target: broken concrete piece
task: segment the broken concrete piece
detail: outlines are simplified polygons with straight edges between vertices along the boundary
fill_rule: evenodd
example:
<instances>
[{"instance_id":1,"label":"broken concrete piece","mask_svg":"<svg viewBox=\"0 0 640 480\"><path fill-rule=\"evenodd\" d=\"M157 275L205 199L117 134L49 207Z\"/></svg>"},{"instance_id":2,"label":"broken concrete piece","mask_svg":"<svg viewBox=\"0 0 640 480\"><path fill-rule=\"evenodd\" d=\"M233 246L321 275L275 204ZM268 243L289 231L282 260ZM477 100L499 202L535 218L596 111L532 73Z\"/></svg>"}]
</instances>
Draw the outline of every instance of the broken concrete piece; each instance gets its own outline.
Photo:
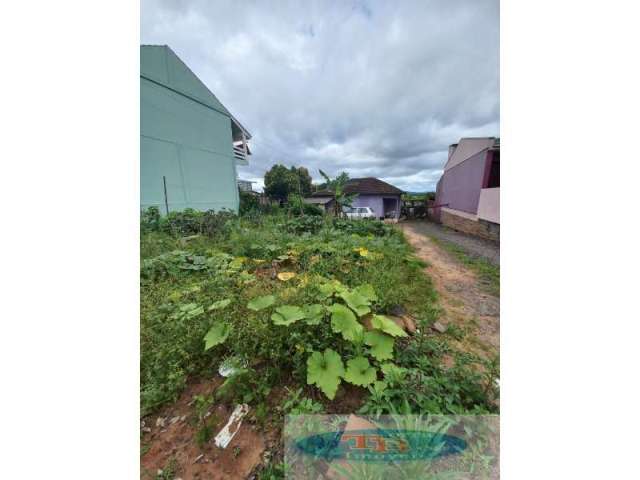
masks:
<instances>
[{"instance_id":1,"label":"broken concrete piece","mask_svg":"<svg viewBox=\"0 0 640 480\"><path fill-rule=\"evenodd\" d=\"M434 330L440 333L445 333L446 331L446 326L445 326L439 322L436 322L430 327Z\"/></svg>"},{"instance_id":2,"label":"broken concrete piece","mask_svg":"<svg viewBox=\"0 0 640 480\"><path fill-rule=\"evenodd\" d=\"M249 406L246 404L238 404L236 407L225 426L214 439L215 445L221 448L226 448L241 427L242 419L249 411Z\"/></svg>"},{"instance_id":3,"label":"broken concrete piece","mask_svg":"<svg viewBox=\"0 0 640 480\"><path fill-rule=\"evenodd\" d=\"M191 236L183 237L179 239L179 242L182 247L186 246L189 241L194 240L201 237L199 236L201 235L193 235Z\"/></svg>"},{"instance_id":4,"label":"broken concrete piece","mask_svg":"<svg viewBox=\"0 0 640 480\"><path fill-rule=\"evenodd\" d=\"M180 417L178 416L174 416L169 422L170 425L174 424L180 420Z\"/></svg>"},{"instance_id":5,"label":"broken concrete piece","mask_svg":"<svg viewBox=\"0 0 640 480\"><path fill-rule=\"evenodd\" d=\"M164 428L165 426L165 418L161 417L158 417L156 421L156 427Z\"/></svg>"},{"instance_id":6,"label":"broken concrete piece","mask_svg":"<svg viewBox=\"0 0 640 480\"><path fill-rule=\"evenodd\" d=\"M414 318L407 314L406 314L402 316L402 318L404 322L406 331L411 334L415 334L417 329L416 328Z\"/></svg>"}]
</instances>

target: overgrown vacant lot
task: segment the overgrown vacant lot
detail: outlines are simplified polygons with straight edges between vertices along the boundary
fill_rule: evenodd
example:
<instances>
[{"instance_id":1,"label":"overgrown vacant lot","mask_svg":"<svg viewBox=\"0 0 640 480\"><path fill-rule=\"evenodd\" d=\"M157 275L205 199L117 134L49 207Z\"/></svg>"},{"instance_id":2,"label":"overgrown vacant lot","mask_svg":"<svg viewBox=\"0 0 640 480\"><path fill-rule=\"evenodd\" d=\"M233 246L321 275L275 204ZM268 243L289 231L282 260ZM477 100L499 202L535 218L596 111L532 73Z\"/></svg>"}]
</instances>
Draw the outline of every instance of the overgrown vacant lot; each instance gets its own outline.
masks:
<instances>
[{"instance_id":1,"label":"overgrown vacant lot","mask_svg":"<svg viewBox=\"0 0 640 480\"><path fill-rule=\"evenodd\" d=\"M161 220L154 215L143 215L141 241L141 409L143 417L177 400L189 382L210 380L218 386L210 397L193 398L201 410L220 403L231 408L238 403L249 403L252 419L259 427L279 425L285 413L359 412L366 413L495 413L497 362L451 349L452 333L436 333L430 328L440 313L434 288L399 230L377 221L351 221L313 216L295 218L273 215L240 218L224 214L185 213ZM199 441L205 442L216 433L201 415L197 420ZM217 371L223 361L236 367L234 374L223 380Z\"/></svg>"}]
</instances>

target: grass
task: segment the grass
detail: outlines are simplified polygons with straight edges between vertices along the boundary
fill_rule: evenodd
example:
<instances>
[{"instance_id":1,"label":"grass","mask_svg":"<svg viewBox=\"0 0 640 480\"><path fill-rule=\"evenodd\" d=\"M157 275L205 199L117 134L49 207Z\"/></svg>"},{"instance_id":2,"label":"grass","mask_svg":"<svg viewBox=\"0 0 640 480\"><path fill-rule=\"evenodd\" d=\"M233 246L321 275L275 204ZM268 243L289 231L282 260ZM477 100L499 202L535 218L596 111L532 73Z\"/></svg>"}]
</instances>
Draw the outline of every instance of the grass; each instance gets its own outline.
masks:
<instances>
[{"instance_id":1,"label":"grass","mask_svg":"<svg viewBox=\"0 0 640 480\"><path fill-rule=\"evenodd\" d=\"M450 253L460 262L475 272L481 280L481 284L487 292L499 297L500 295L500 267L481 257L471 256L461 247L451 242L433 237L430 237L434 242Z\"/></svg>"},{"instance_id":2,"label":"grass","mask_svg":"<svg viewBox=\"0 0 640 480\"><path fill-rule=\"evenodd\" d=\"M367 357L381 385L386 379L381 363L364 343L339 333L327 308L344 301L338 291L324 298L319 285L338 287L351 302L366 302L365 308L383 316L399 305L416 318L421 332L412 337L394 338L393 361L401 371L388 391L379 392L364 384L362 409L386 413L402 408L418 412L449 413L494 411L491 379L483 377L472 364L484 361L450 351L445 338L427 335L427 327L439 317L436 291L400 232L380 222L335 220L319 217L286 218L275 214L249 218L204 216L192 212L141 226L141 411L144 416L177 399L190 378L214 378L223 359L237 358L243 366L217 389L215 401L232 405L240 401L262 410L265 417L272 415L264 407L273 389L287 387L297 396L285 399L286 408L313 412L340 408L307 379L308 362L314 352L334 351L344 361ZM302 307L321 304L324 312L315 324L294 317L275 317L287 325L274 325L274 310L281 306ZM252 310L247 306L251 299L271 295L277 302L261 310ZM205 351L204 337L214 325L229 327L219 330L213 346ZM444 354L456 357L456 366L447 370L441 365ZM371 289L373 300L364 299L354 293L364 286ZM183 236L201 235L184 242Z\"/></svg>"}]
</instances>

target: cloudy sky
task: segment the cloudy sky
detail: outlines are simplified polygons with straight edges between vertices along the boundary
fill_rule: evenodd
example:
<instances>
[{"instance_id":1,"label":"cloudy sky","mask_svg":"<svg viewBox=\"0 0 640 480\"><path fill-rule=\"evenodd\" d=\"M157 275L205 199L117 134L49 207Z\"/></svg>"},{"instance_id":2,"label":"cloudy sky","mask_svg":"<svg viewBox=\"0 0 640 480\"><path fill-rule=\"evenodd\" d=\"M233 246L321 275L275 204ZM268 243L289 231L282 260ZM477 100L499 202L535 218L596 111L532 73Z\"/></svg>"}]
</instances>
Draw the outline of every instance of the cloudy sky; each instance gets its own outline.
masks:
<instances>
[{"instance_id":1,"label":"cloudy sky","mask_svg":"<svg viewBox=\"0 0 640 480\"><path fill-rule=\"evenodd\" d=\"M344 170L352 177L375 176L408 191L433 191L447 157L447 146L465 136L499 136L499 0L426 0L406 1L346 0L336 1L141 0L141 44L168 44L252 134L250 166L238 169L241 178L258 181L261 188L263 175L274 163L306 166L315 180L320 180L319 167L332 176Z\"/></svg>"}]
</instances>

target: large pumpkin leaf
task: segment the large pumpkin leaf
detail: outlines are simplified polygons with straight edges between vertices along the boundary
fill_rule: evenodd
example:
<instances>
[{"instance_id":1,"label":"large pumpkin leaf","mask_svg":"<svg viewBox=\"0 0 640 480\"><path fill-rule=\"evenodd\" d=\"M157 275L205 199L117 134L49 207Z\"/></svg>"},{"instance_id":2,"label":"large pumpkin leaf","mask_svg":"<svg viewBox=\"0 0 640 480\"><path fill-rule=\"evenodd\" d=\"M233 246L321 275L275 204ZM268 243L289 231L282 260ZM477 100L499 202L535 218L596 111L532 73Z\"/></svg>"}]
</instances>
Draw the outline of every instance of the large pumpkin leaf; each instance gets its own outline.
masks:
<instances>
[{"instance_id":1,"label":"large pumpkin leaf","mask_svg":"<svg viewBox=\"0 0 640 480\"><path fill-rule=\"evenodd\" d=\"M355 291L346 291L339 294L340 297L346 302L348 306L358 314L358 316L363 316L370 312L370 307L369 309L370 302L366 298Z\"/></svg>"},{"instance_id":2,"label":"large pumpkin leaf","mask_svg":"<svg viewBox=\"0 0 640 480\"><path fill-rule=\"evenodd\" d=\"M338 387L345 372L343 363L338 353L330 349L325 349L324 353L315 352L307 359L307 385L316 384L320 389L330 400L334 399Z\"/></svg>"},{"instance_id":3,"label":"large pumpkin leaf","mask_svg":"<svg viewBox=\"0 0 640 480\"><path fill-rule=\"evenodd\" d=\"M351 341L355 341L363 330L362 325L357 321L353 312L345 306L341 304L334 304L327 308L332 312L331 323L333 331L337 333L341 333L344 339Z\"/></svg>"},{"instance_id":4,"label":"large pumpkin leaf","mask_svg":"<svg viewBox=\"0 0 640 480\"><path fill-rule=\"evenodd\" d=\"M306 317L305 312L301 308L297 306L286 305L277 308L274 314L272 314L271 319L275 325L280 325L287 326Z\"/></svg>"},{"instance_id":5,"label":"large pumpkin leaf","mask_svg":"<svg viewBox=\"0 0 640 480\"><path fill-rule=\"evenodd\" d=\"M357 357L347 361L347 368L344 377L345 380L355 385L362 386L366 386L373 383L376 379L376 371L370 364L367 358L363 357Z\"/></svg>"},{"instance_id":6,"label":"large pumpkin leaf","mask_svg":"<svg viewBox=\"0 0 640 480\"><path fill-rule=\"evenodd\" d=\"M404 337L408 334L392 320L382 315L374 315L372 319L371 324L374 329L378 329L394 337Z\"/></svg>"},{"instance_id":7,"label":"large pumpkin leaf","mask_svg":"<svg viewBox=\"0 0 640 480\"><path fill-rule=\"evenodd\" d=\"M304 305L303 308L306 318L305 322L309 325L316 325L320 324L324 316L324 306L320 304L312 304L310 305Z\"/></svg>"},{"instance_id":8,"label":"large pumpkin leaf","mask_svg":"<svg viewBox=\"0 0 640 480\"><path fill-rule=\"evenodd\" d=\"M275 302L275 297L272 295L267 295L265 296L257 297L253 299L248 302L247 307L248 308L255 311L259 311L264 309L274 304Z\"/></svg>"},{"instance_id":9,"label":"large pumpkin leaf","mask_svg":"<svg viewBox=\"0 0 640 480\"><path fill-rule=\"evenodd\" d=\"M370 352L373 357L380 361L384 360L393 359L394 338L379 331L371 331L364 334L364 342L371 347Z\"/></svg>"},{"instance_id":10,"label":"large pumpkin leaf","mask_svg":"<svg viewBox=\"0 0 640 480\"><path fill-rule=\"evenodd\" d=\"M354 291L365 298L370 302L374 302L378 300L378 298L372 285L368 284L364 284L355 288Z\"/></svg>"},{"instance_id":11,"label":"large pumpkin leaf","mask_svg":"<svg viewBox=\"0 0 640 480\"><path fill-rule=\"evenodd\" d=\"M223 343L227 338L231 330L231 326L227 323L223 322L218 322L214 324L204 338L205 342L205 351L215 346Z\"/></svg>"},{"instance_id":12,"label":"large pumpkin leaf","mask_svg":"<svg viewBox=\"0 0 640 480\"><path fill-rule=\"evenodd\" d=\"M328 281L324 283L319 284L317 287L320 293L318 297L320 299L326 299L332 296L336 293L346 291L346 287L337 280L331 280L333 281Z\"/></svg>"},{"instance_id":13,"label":"large pumpkin leaf","mask_svg":"<svg viewBox=\"0 0 640 480\"><path fill-rule=\"evenodd\" d=\"M214 302L211 306L207 307L207 311L211 311L221 309L226 307L227 306L231 303L231 299L225 299Z\"/></svg>"},{"instance_id":14,"label":"large pumpkin leaf","mask_svg":"<svg viewBox=\"0 0 640 480\"><path fill-rule=\"evenodd\" d=\"M193 318L200 315L204 313L204 307L196 305L196 306L192 308L185 310L186 314L185 313L186 318ZM190 305L194 305L196 304L188 304Z\"/></svg>"}]
</instances>

